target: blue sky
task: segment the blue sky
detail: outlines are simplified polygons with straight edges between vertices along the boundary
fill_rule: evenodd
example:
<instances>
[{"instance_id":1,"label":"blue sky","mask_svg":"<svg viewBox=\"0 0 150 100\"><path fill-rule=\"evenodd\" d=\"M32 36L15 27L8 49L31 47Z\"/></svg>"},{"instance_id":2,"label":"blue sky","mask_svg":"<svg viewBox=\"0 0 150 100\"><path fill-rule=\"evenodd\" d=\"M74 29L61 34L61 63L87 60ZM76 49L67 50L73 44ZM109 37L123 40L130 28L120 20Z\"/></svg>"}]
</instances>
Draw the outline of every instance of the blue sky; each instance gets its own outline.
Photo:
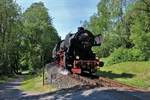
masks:
<instances>
[{"instance_id":1,"label":"blue sky","mask_svg":"<svg viewBox=\"0 0 150 100\"><path fill-rule=\"evenodd\" d=\"M89 17L95 13L96 13L97 9L96 7L98 3L101 0L16 0L17 2L21 7L24 12L32 3L42 1L48 9L49 14L53 19L53 24L57 30L59 34L62 38L63 39L67 33L71 32L75 32L77 31L77 27L81 26L81 21L88 20L89 20Z\"/></svg>"}]
</instances>

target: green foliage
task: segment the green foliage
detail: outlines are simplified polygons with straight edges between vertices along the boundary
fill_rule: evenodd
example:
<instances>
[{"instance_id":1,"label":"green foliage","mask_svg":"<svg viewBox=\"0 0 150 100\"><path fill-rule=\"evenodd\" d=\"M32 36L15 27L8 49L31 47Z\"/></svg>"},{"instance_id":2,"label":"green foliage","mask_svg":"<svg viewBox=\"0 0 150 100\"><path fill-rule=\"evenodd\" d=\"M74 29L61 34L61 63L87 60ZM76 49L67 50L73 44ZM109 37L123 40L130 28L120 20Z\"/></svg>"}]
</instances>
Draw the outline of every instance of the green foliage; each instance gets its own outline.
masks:
<instances>
[{"instance_id":1,"label":"green foliage","mask_svg":"<svg viewBox=\"0 0 150 100\"><path fill-rule=\"evenodd\" d=\"M119 48L113 52L110 57L108 61L108 64L114 64L122 62L131 61L140 61L145 60L145 57L142 51L137 49L131 49Z\"/></svg>"},{"instance_id":2,"label":"green foliage","mask_svg":"<svg viewBox=\"0 0 150 100\"><path fill-rule=\"evenodd\" d=\"M150 16L146 15L146 13L139 12L143 14L139 14L138 17L136 17L133 23L134 23L131 28L131 35L130 39L131 37L133 44L134 42L135 48L136 48L140 49L145 55L147 59L150 59L150 44L149 46L150 42L150 23L149 25L150 21L150 17L149 19Z\"/></svg>"},{"instance_id":3,"label":"green foliage","mask_svg":"<svg viewBox=\"0 0 150 100\"><path fill-rule=\"evenodd\" d=\"M0 74L8 74L17 73L22 70L26 70L35 71L41 68L43 65L51 60L51 53L52 49L57 41L60 40L56 30L53 26L51 17L48 14L47 8L45 8L44 4L41 2L32 4L23 14L21 13L20 9L14 0L1 0L0 3Z\"/></svg>"},{"instance_id":4,"label":"green foliage","mask_svg":"<svg viewBox=\"0 0 150 100\"><path fill-rule=\"evenodd\" d=\"M121 45L120 40L118 37L119 36L114 35L112 36L111 37L109 33L108 35L104 37L104 40L100 47L94 47L93 50L97 55L97 56L102 57L106 57L110 55L115 49ZM113 32L112 34L114 34Z\"/></svg>"},{"instance_id":5,"label":"green foliage","mask_svg":"<svg viewBox=\"0 0 150 100\"><path fill-rule=\"evenodd\" d=\"M90 30L95 34L99 34L100 33L103 35L104 41L100 48L99 46L95 49L94 50L97 54L98 56L102 57L106 57L110 55L115 49L121 47L121 46L127 48L125 47L129 48L133 46L132 45L130 38L129 40L130 34L130 29L129 31L130 21L129 22L125 16L124 18L125 13L123 4L130 5L128 4L132 3L132 2L124 0L101 0L97 6L97 14L95 14L90 18L89 22L85 21L84 26Z\"/></svg>"},{"instance_id":6,"label":"green foliage","mask_svg":"<svg viewBox=\"0 0 150 100\"><path fill-rule=\"evenodd\" d=\"M100 57L107 57L111 55L110 60L111 63L117 63L125 61L134 61L149 60L150 58L150 7L150 1L148 0L101 0L97 6L97 13L92 16L91 16L89 21L85 21L84 26L96 34L101 33L104 39L103 44L99 47L93 48L93 51Z\"/></svg>"},{"instance_id":7,"label":"green foliage","mask_svg":"<svg viewBox=\"0 0 150 100\"><path fill-rule=\"evenodd\" d=\"M18 45L17 39L18 37L18 33L20 33L21 20L20 19L21 16L19 7L18 6L14 1L15 0L1 0L0 3L0 74L7 74L11 73L17 70L13 70L18 68L18 57L19 59L18 48L19 50Z\"/></svg>"},{"instance_id":8,"label":"green foliage","mask_svg":"<svg viewBox=\"0 0 150 100\"><path fill-rule=\"evenodd\" d=\"M51 21L52 21L48 14L47 10L42 2L38 2L40 3L35 3L30 6L23 14L23 25L24 29L23 32L24 36L21 38L25 38L21 40L21 46L25 48L25 50L23 50L21 55L21 59L20 61L22 66L28 66L28 68L32 71L42 67L43 64L49 62L50 62L51 55L49 55L47 54L51 54L52 48L53 48L55 44L59 39L58 35L54 27L53 26Z\"/></svg>"}]
</instances>

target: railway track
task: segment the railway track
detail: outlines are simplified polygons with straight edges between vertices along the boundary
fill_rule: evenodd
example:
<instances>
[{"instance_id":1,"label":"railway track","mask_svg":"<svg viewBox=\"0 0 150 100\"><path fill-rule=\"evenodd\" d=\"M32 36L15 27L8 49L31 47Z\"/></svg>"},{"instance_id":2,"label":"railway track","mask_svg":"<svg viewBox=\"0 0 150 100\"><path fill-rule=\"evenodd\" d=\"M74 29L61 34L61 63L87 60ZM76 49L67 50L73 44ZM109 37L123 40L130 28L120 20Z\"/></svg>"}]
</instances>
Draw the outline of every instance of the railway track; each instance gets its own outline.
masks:
<instances>
[{"instance_id":1,"label":"railway track","mask_svg":"<svg viewBox=\"0 0 150 100\"><path fill-rule=\"evenodd\" d=\"M82 86L84 88L89 88L104 87L116 87L125 89L129 91L137 91L146 92L145 90L139 89L135 87L121 83L117 81L114 81L114 80L99 76L86 74L81 75L75 74L70 74L66 76L60 75L59 76L58 71L54 71L59 69L56 68L58 67L56 66L55 68L57 69L54 70L54 67L47 67L47 71L48 75L46 76L50 77L48 79L50 82L51 84L52 80L55 81L52 83L57 84L59 84L59 88L60 87L61 87L60 85L63 84L63 81L66 81L64 85L68 84L69 80L72 87L73 84L73 86L77 84ZM55 76L55 78L53 79L50 78L52 78L51 75ZM53 65L48 65L51 66L55 66ZM75 80L78 82L73 81ZM49 82L47 83L48 85L49 83ZM66 87L68 87L67 85Z\"/></svg>"},{"instance_id":2,"label":"railway track","mask_svg":"<svg viewBox=\"0 0 150 100\"><path fill-rule=\"evenodd\" d=\"M102 77L93 75L92 76L86 75L81 75L74 74L70 75L70 76L78 81L82 82L84 84L82 85L86 87L84 88L88 88L103 87L116 87L125 89L129 91L140 91L144 92L146 90L139 89L135 87L121 83L117 81L114 81L114 80Z\"/></svg>"}]
</instances>

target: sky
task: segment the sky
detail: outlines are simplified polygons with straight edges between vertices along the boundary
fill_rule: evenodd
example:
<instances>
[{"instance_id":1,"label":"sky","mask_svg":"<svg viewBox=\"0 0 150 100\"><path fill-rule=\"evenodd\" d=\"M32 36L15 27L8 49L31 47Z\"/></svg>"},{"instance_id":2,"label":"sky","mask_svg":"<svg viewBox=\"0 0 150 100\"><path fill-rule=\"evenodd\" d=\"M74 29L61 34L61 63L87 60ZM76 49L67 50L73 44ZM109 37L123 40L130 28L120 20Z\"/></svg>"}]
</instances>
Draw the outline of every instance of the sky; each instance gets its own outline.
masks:
<instances>
[{"instance_id":1,"label":"sky","mask_svg":"<svg viewBox=\"0 0 150 100\"><path fill-rule=\"evenodd\" d=\"M76 32L78 27L80 27L82 25L81 23L86 20L89 20L90 16L97 12L97 5L100 0L16 0L16 1L20 6L22 10L23 11L24 11L33 3L37 2L42 1L48 10L49 15L51 16L53 20L53 24L57 31L59 35L63 39L66 37L64 36L70 32Z\"/></svg>"}]
</instances>

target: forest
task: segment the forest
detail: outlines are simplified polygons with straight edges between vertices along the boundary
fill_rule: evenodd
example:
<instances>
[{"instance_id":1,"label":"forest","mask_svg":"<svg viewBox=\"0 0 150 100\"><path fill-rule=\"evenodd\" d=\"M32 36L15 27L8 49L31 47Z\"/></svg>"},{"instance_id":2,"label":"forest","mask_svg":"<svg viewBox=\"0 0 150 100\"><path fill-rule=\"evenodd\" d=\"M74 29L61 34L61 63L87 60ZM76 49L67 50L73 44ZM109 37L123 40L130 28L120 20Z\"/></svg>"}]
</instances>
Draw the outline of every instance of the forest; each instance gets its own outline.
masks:
<instances>
[{"instance_id":1,"label":"forest","mask_svg":"<svg viewBox=\"0 0 150 100\"><path fill-rule=\"evenodd\" d=\"M93 49L97 54L99 57L103 58L107 57L107 63L105 64L109 65L127 61L146 61L150 60L150 1L148 0L102 0L98 3L97 8L97 13L92 16L91 16L89 21L84 21L83 26L85 27L94 33L97 34L101 33L103 36L103 42L101 46Z\"/></svg>"},{"instance_id":2,"label":"forest","mask_svg":"<svg viewBox=\"0 0 150 100\"><path fill-rule=\"evenodd\" d=\"M30 72L36 72L42 68L45 64L51 62L51 52L54 46L60 39L57 31L53 24L52 17L48 15L48 10L42 2L34 3L27 9L22 13L20 6L13 0L0 0L0 73L5 75L10 74L15 74L19 73L24 70L30 70ZM97 6L97 12L91 16L89 20L84 21L83 26L92 32L96 35L100 33L103 36L104 40L101 46L93 48L94 52L101 58L107 58L108 60L107 64L114 64L127 61L146 61L150 60L150 0L100 0Z\"/></svg>"},{"instance_id":3,"label":"forest","mask_svg":"<svg viewBox=\"0 0 150 100\"><path fill-rule=\"evenodd\" d=\"M48 11L47 9L42 2L32 4L28 9L23 12L21 10L18 4L13 0L0 0L0 74L4 74L3 75L19 73L24 70L30 70L31 72L35 72L42 68L45 63L47 63L51 61L51 53L52 49L54 46L60 39L56 30L54 26L53 27L52 18L48 15Z\"/></svg>"}]
</instances>

